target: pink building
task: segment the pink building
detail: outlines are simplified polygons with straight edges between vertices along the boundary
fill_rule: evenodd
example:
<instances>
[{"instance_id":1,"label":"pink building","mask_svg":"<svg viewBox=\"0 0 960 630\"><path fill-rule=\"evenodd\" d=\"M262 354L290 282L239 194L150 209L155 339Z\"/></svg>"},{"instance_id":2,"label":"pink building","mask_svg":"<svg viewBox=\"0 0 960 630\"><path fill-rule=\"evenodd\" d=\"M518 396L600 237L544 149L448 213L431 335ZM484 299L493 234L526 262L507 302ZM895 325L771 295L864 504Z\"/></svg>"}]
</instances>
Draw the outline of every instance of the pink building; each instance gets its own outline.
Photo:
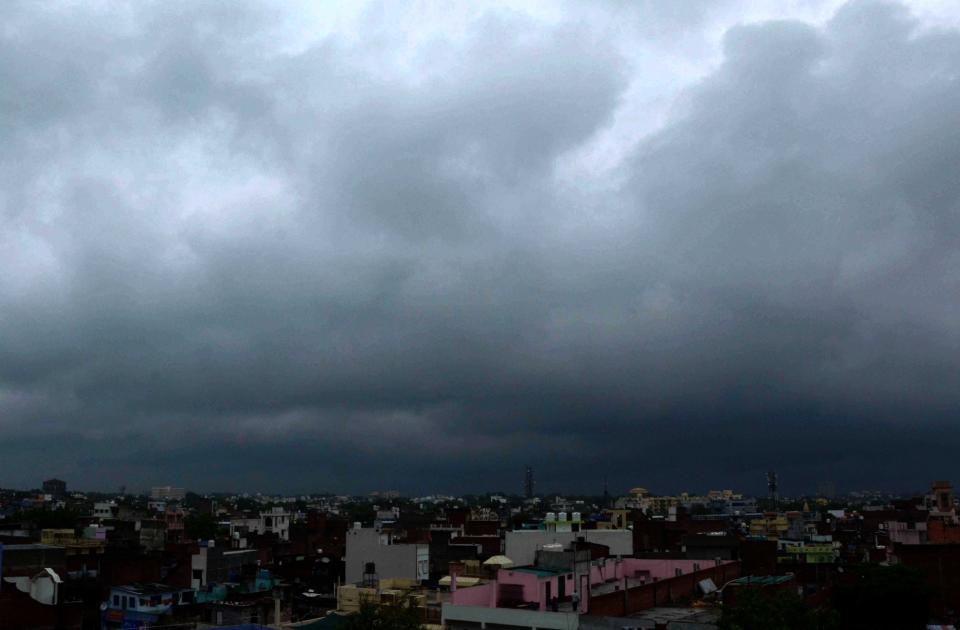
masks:
<instances>
[{"instance_id":1,"label":"pink building","mask_svg":"<svg viewBox=\"0 0 960 630\"><path fill-rule=\"evenodd\" d=\"M606 558L590 563L589 572L580 573L578 585L572 572L561 572L533 567L500 568L495 581L466 588L451 587L451 605L522 609L545 611L555 610L565 612L588 612L590 598L702 571L717 565L712 560L664 559ZM577 609L572 608L577 601Z\"/></svg>"}]
</instances>

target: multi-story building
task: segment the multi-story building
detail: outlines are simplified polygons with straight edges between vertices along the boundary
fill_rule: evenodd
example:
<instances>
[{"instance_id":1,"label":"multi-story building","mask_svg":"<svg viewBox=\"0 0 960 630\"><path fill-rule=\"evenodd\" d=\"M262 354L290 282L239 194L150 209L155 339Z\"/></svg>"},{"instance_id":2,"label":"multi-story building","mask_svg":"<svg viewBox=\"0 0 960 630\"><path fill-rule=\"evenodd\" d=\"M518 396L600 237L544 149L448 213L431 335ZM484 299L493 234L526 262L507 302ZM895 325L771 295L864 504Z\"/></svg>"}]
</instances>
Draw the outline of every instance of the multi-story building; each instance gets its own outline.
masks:
<instances>
[{"instance_id":1,"label":"multi-story building","mask_svg":"<svg viewBox=\"0 0 960 630\"><path fill-rule=\"evenodd\" d=\"M66 482L55 478L44 481L42 485L42 489L44 494L52 495L55 498L60 498L65 497L67 492L66 487Z\"/></svg>"},{"instance_id":2,"label":"multi-story building","mask_svg":"<svg viewBox=\"0 0 960 630\"><path fill-rule=\"evenodd\" d=\"M346 614L357 613L364 604L378 605L405 602L415 606L423 622L439 625L441 619L440 608L445 596L438 591L425 588L415 579L380 579L378 583L365 586L361 584L348 584L337 588L337 610Z\"/></svg>"},{"instance_id":3,"label":"multi-story building","mask_svg":"<svg viewBox=\"0 0 960 630\"><path fill-rule=\"evenodd\" d=\"M102 627L106 630L117 628L138 628L156 624L169 615L179 606L193 604L195 600L194 589L179 589L161 584L131 584L131 585L112 587L102 610Z\"/></svg>"},{"instance_id":4,"label":"multi-story building","mask_svg":"<svg viewBox=\"0 0 960 630\"><path fill-rule=\"evenodd\" d=\"M638 509L645 513L660 514L667 514L673 508L685 508L689 510L699 506L712 512L724 514L747 514L756 512L756 500L728 489L720 490L710 490L704 495L695 495L684 492L677 495L654 496L646 488L638 487L632 489L627 497L622 497L616 501L616 507L622 509Z\"/></svg>"},{"instance_id":5,"label":"multi-story building","mask_svg":"<svg viewBox=\"0 0 960 630\"><path fill-rule=\"evenodd\" d=\"M41 544L64 547L68 570L75 570L82 574L96 569L98 557L104 553L106 545L106 539L88 538L77 536L74 529L43 529L41 533Z\"/></svg>"},{"instance_id":6,"label":"multi-story building","mask_svg":"<svg viewBox=\"0 0 960 630\"><path fill-rule=\"evenodd\" d=\"M582 626L587 618L580 615L588 613L593 616L628 617L670 601L693 598L702 595L705 588L713 588L739 576L739 563L719 561L599 558L582 562L578 553L569 565L539 565L501 568L493 580L464 588L457 587L457 576L451 576L450 602L443 605L443 624L454 630L482 627L570 630ZM618 623L610 625L603 623L602 627L654 627L616 619Z\"/></svg>"},{"instance_id":7,"label":"multi-story building","mask_svg":"<svg viewBox=\"0 0 960 630\"><path fill-rule=\"evenodd\" d=\"M291 520L291 514L280 507L273 507L270 511L264 512L260 512L257 527L257 534L273 534L283 541L288 541L289 537Z\"/></svg>"},{"instance_id":8,"label":"multi-story building","mask_svg":"<svg viewBox=\"0 0 960 630\"><path fill-rule=\"evenodd\" d=\"M777 558L778 563L817 564L834 564L839 556L839 551L836 545L829 542L813 543L786 541L780 547Z\"/></svg>"},{"instance_id":9,"label":"multi-story building","mask_svg":"<svg viewBox=\"0 0 960 630\"><path fill-rule=\"evenodd\" d=\"M345 572L346 582L350 584L359 582L383 579L405 578L420 582L429 578L429 544L409 544L395 542L390 534L384 532L377 528L362 528L357 524L346 533L346 563Z\"/></svg>"},{"instance_id":10,"label":"multi-story building","mask_svg":"<svg viewBox=\"0 0 960 630\"><path fill-rule=\"evenodd\" d=\"M179 541L184 534L185 522L185 513L183 509L177 506L166 506L164 513L164 520L166 525L167 539L172 542Z\"/></svg>"},{"instance_id":11,"label":"multi-story building","mask_svg":"<svg viewBox=\"0 0 960 630\"><path fill-rule=\"evenodd\" d=\"M761 536L771 540L776 540L784 537L789 528L789 522L787 516L781 513L768 512L763 514L761 517L752 519L749 524L749 531L752 536Z\"/></svg>"},{"instance_id":12,"label":"multi-story building","mask_svg":"<svg viewBox=\"0 0 960 630\"><path fill-rule=\"evenodd\" d=\"M554 532L579 532L582 525L581 512L575 512L570 513L566 512L547 512L542 526L545 531Z\"/></svg>"},{"instance_id":13,"label":"multi-story building","mask_svg":"<svg viewBox=\"0 0 960 630\"><path fill-rule=\"evenodd\" d=\"M625 529L595 529L576 532L569 531L521 530L508 531L505 535L505 555L518 566L534 564L537 551L547 546L556 546L565 547L581 537L585 542L607 546L611 556L633 556L633 532Z\"/></svg>"},{"instance_id":14,"label":"multi-story building","mask_svg":"<svg viewBox=\"0 0 960 630\"><path fill-rule=\"evenodd\" d=\"M155 500L176 501L184 499L186 492L185 488L180 488L169 486L162 486L160 487L154 487L151 489L150 498Z\"/></svg>"},{"instance_id":15,"label":"multi-story building","mask_svg":"<svg viewBox=\"0 0 960 630\"><path fill-rule=\"evenodd\" d=\"M115 518L118 512L118 507L115 502L110 501L108 502L98 502L94 503L93 517L100 519L108 519Z\"/></svg>"},{"instance_id":16,"label":"multi-story building","mask_svg":"<svg viewBox=\"0 0 960 630\"><path fill-rule=\"evenodd\" d=\"M215 546L212 541L205 541L200 543L197 553L191 556L191 587L197 590L217 584L240 582L244 568L257 567L257 551L253 549L241 550L231 550Z\"/></svg>"}]
</instances>

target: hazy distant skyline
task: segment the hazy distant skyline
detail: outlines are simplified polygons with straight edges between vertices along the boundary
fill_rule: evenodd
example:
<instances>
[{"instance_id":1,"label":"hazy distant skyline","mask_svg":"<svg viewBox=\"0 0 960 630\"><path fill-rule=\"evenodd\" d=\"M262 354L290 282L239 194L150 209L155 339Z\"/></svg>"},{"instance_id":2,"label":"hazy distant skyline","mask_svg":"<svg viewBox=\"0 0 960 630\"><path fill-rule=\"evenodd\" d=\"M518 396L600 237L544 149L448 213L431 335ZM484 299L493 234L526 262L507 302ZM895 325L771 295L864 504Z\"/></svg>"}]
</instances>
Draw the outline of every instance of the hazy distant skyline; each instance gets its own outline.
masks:
<instances>
[{"instance_id":1,"label":"hazy distant skyline","mask_svg":"<svg viewBox=\"0 0 960 630\"><path fill-rule=\"evenodd\" d=\"M960 431L960 7L951 2L692 1L687 2L411 3L5 2L0 12L0 487L33 487L54 475L79 488L174 486L272 493L398 489L407 494L522 489L524 464L537 469L538 488L600 494L605 475L613 492L639 485L658 493L725 487L762 495L765 470L778 469L784 495L808 491L829 480L838 489L916 490L935 478L960 479L952 458Z\"/></svg>"}]
</instances>

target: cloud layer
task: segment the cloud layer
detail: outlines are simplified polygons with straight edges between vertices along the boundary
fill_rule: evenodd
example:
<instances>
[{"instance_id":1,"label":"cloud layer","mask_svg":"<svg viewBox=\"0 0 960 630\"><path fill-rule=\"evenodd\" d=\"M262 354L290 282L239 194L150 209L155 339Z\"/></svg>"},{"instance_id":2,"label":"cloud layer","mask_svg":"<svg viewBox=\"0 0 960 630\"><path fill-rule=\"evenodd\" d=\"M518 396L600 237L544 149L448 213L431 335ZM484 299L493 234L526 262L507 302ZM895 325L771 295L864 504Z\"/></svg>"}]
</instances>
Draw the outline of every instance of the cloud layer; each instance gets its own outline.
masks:
<instances>
[{"instance_id":1,"label":"cloud layer","mask_svg":"<svg viewBox=\"0 0 960 630\"><path fill-rule=\"evenodd\" d=\"M535 465L542 490L599 491L605 474L614 489L638 484L664 491L725 485L761 493L765 468L778 467L787 492L832 479L839 487L910 488L953 473L944 461L956 437L960 371L960 176L960 35L946 15L871 1L801 9L696 2L590 6L425 8L426 14L373 4L343 16L259 4L9 5L0 44L0 485L34 485L51 473L84 488L170 483L204 489L364 491L397 486L406 491L520 490L524 463Z\"/></svg>"}]
</instances>

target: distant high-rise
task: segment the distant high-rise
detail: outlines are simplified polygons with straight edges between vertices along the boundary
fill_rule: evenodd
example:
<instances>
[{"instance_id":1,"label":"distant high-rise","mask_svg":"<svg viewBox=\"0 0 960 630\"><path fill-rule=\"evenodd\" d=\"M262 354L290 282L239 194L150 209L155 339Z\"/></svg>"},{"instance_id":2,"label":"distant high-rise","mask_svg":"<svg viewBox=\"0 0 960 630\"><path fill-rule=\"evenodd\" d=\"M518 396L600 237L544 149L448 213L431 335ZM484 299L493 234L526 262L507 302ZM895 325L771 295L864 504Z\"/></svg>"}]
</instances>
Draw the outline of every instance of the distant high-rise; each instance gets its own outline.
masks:
<instances>
[{"instance_id":1,"label":"distant high-rise","mask_svg":"<svg viewBox=\"0 0 960 630\"><path fill-rule=\"evenodd\" d=\"M768 496L772 508L776 509L778 505L778 482L777 473L772 470L767 473Z\"/></svg>"},{"instance_id":2,"label":"distant high-rise","mask_svg":"<svg viewBox=\"0 0 960 630\"><path fill-rule=\"evenodd\" d=\"M528 465L525 469L525 476L524 485L525 497L529 499L533 498L534 494L534 488L535 484L534 479L533 469Z\"/></svg>"},{"instance_id":3,"label":"distant high-rise","mask_svg":"<svg viewBox=\"0 0 960 630\"><path fill-rule=\"evenodd\" d=\"M151 498L155 500L182 500L185 496L186 492L185 489L168 486L162 487L153 487L151 490Z\"/></svg>"},{"instance_id":4,"label":"distant high-rise","mask_svg":"<svg viewBox=\"0 0 960 630\"><path fill-rule=\"evenodd\" d=\"M50 479L43 482L42 487L43 493L51 495L56 498L66 496L66 481L55 479Z\"/></svg>"}]
</instances>

